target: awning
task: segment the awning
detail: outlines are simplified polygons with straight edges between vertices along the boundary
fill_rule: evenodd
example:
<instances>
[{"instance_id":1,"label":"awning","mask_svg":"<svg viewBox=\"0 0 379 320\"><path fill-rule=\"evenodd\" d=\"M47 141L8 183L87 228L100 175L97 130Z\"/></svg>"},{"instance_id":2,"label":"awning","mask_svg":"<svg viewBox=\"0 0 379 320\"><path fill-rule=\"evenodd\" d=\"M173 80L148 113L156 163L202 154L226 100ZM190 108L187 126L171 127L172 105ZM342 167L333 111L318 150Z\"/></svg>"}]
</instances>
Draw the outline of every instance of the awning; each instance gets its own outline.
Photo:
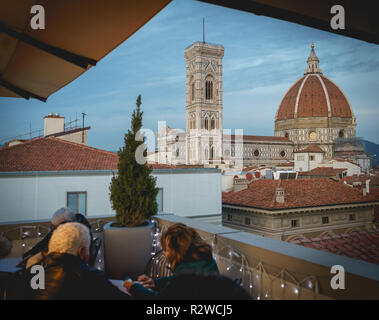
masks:
<instances>
[{"instance_id":1,"label":"awning","mask_svg":"<svg viewBox=\"0 0 379 320\"><path fill-rule=\"evenodd\" d=\"M305 0L301 1L297 0L197 0L204 2L253 13L257 15L262 15L287 21L315 28L329 32L362 40L372 43L379 44L379 30L378 7L378 2L370 0L341 0L337 1L333 0L316 0L318 1ZM331 8L335 5L339 5L343 7L345 16L345 29L332 29L331 24L331 18L335 15L331 13ZM254 29L250 32L254 35Z\"/></svg>"},{"instance_id":2,"label":"awning","mask_svg":"<svg viewBox=\"0 0 379 320\"><path fill-rule=\"evenodd\" d=\"M0 0L0 97L15 97L34 98L44 101L53 93L60 89L78 77L133 34L168 4L172 0L43 0L39 1L31 0ZM31 14L31 7L37 4L41 5L45 12L45 29L33 30L30 24L31 19L35 14Z\"/></svg>"}]
</instances>

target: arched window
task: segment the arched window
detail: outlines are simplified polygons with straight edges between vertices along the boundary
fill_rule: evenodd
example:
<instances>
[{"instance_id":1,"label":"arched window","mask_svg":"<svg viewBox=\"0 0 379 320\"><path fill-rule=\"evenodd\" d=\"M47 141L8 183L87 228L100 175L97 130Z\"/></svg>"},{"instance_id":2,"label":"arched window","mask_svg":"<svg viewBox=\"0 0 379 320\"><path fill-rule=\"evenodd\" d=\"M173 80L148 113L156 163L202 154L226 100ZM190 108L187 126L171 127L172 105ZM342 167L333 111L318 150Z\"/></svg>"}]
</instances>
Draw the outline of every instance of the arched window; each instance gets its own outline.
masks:
<instances>
[{"instance_id":1,"label":"arched window","mask_svg":"<svg viewBox=\"0 0 379 320\"><path fill-rule=\"evenodd\" d=\"M195 82L193 81L191 85L191 100L194 101L195 99Z\"/></svg>"},{"instance_id":2,"label":"arched window","mask_svg":"<svg viewBox=\"0 0 379 320\"><path fill-rule=\"evenodd\" d=\"M213 117L211 120L211 130L214 130L215 128L215 120Z\"/></svg>"},{"instance_id":3,"label":"arched window","mask_svg":"<svg viewBox=\"0 0 379 320\"><path fill-rule=\"evenodd\" d=\"M211 76L209 76L206 78L205 85L205 99L208 100L213 100L213 80Z\"/></svg>"},{"instance_id":4,"label":"arched window","mask_svg":"<svg viewBox=\"0 0 379 320\"><path fill-rule=\"evenodd\" d=\"M339 133L339 138L344 138L345 137L345 133L344 130L340 130Z\"/></svg>"},{"instance_id":5,"label":"arched window","mask_svg":"<svg viewBox=\"0 0 379 320\"><path fill-rule=\"evenodd\" d=\"M204 128L207 130L209 130L209 121L207 116L204 121Z\"/></svg>"},{"instance_id":6,"label":"arched window","mask_svg":"<svg viewBox=\"0 0 379 320\"><path fill-rule=\"evenodd\" d=\"M210 159L213 160L214 156L214 147L212 146L210 150Z\"/></svg>"}]
</instances>

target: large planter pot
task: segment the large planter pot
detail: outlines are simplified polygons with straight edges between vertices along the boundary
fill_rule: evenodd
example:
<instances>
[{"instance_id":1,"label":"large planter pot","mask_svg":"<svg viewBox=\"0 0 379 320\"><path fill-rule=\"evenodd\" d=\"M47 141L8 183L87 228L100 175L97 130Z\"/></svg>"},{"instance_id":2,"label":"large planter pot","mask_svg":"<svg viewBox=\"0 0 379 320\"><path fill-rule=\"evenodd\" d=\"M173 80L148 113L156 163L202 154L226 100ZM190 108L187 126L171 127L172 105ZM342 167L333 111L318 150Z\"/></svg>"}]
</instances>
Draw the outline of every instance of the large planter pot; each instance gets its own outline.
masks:
<instances>
[{"instance_id":1,"label":"large planter pot","mask_svg":"<svg viewBox=\"0 0 379 320\"><path fill-rule=\"evenodd\" d=\"M109 222L104 227L104 266L106 274L112 279L125 279L125 277L130 277L134 280L136 280L138 276L144 273L147 263L151 257L152 247L152 240L153 224L150 222L144 226L132 227L113 227L114 222Z\"/></svg>"}]
</instances>

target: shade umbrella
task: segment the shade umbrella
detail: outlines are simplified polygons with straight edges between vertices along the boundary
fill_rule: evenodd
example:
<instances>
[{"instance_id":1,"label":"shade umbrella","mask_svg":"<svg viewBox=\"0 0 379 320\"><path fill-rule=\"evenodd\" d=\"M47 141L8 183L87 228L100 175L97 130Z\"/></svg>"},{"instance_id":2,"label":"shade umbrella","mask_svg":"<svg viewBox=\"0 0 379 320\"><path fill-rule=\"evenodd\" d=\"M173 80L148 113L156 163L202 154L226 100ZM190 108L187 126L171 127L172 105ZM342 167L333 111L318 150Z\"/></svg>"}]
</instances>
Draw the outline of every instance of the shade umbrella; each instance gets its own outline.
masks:
<instances>
[{"instance_id":1,"label":"shade umbrella","mask_svg":"<svg viewBox=\"0 0 379 320\"><path fill-rule=\"evenodd\" d=\"M44 101L53 93L57 91L81 75L133 34L168 4L172 0L43 0L39 1L31 0L0 0L0 97L13 97L34 98ZM36 15L31 12L31 8L37 4L44 8L45 24L45 29L34 30L31 25L31 19Z\"/></svg>"}]
</instances>

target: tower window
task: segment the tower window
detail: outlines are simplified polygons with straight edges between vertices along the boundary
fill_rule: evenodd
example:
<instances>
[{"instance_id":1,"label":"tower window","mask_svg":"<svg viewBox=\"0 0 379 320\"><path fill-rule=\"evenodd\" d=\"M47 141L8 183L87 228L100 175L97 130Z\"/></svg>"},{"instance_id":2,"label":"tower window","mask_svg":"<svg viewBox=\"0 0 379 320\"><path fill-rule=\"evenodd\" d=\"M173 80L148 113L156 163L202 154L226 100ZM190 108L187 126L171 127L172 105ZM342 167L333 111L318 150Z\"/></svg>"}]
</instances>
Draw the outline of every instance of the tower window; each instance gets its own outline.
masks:
<instances>
[{"instance_id":1,"label":"tower window","mask_svg":"<svg viewBox=\"0 0 379 320\"><path fill-rule=\"evenodd\" d=\"M210 160L213 160L214 156L214 147L212 146L210 150Z\"/></svg>"},{"instance_id":2,"label":"tower window","mask_svg":"<svg viewBox=\"0 0 379 320\"><path fill-rule=\"evenodd\" d=\"M211 120L211 130L215 129L215 120L213 117Z\"/></svg>"},{"instance_id":3,"label":"tower window","mask_svg":"<svg viewBox=\"0 0 379 320\"><path fill-rule=\"evenodd\" d=\"M206 100L212 100L213 98L213 81L211 80L206 80L205 87L205 96Z\"/></svg>"},{"instance_id":4,"label":"tower window","mask_svg":"<svg viewBox=\"0 0 379 320\"><path fill-rule=\"evenodd\" d=\"M206 118L204 122L204 127L207 131L209 128L208 124L209 124L208 118Z\"/></svg>"},{"instance_id":5,"label":"tower window","mask_svg":"<svg viewBox=\"0 0 379 320\"><path fill-rule=\"evenodd\" d=\"M254 156L257 157L259 156L259 151L257 148L254 152Z\"/></svg>"},{"instance_id":6,"label":"tower window","mask_svg":"<svg viewBox=\"0 0 379 320\"><path fill-rule=\"evenodd\" d=\"M281 158L282 157L285 157L286 154L284 150L283 149L280 153Z\"/></svg>"},{"instance_id":7,"label":"tower window","mask_svg":"<svg viewBox=\"0 0 379 320\"><path fill-rule=\"evenodd\" d=\"M194 101L195 99L195 82L192 82L191 89L191 100Z\"/></svg>"}]
</instances>

